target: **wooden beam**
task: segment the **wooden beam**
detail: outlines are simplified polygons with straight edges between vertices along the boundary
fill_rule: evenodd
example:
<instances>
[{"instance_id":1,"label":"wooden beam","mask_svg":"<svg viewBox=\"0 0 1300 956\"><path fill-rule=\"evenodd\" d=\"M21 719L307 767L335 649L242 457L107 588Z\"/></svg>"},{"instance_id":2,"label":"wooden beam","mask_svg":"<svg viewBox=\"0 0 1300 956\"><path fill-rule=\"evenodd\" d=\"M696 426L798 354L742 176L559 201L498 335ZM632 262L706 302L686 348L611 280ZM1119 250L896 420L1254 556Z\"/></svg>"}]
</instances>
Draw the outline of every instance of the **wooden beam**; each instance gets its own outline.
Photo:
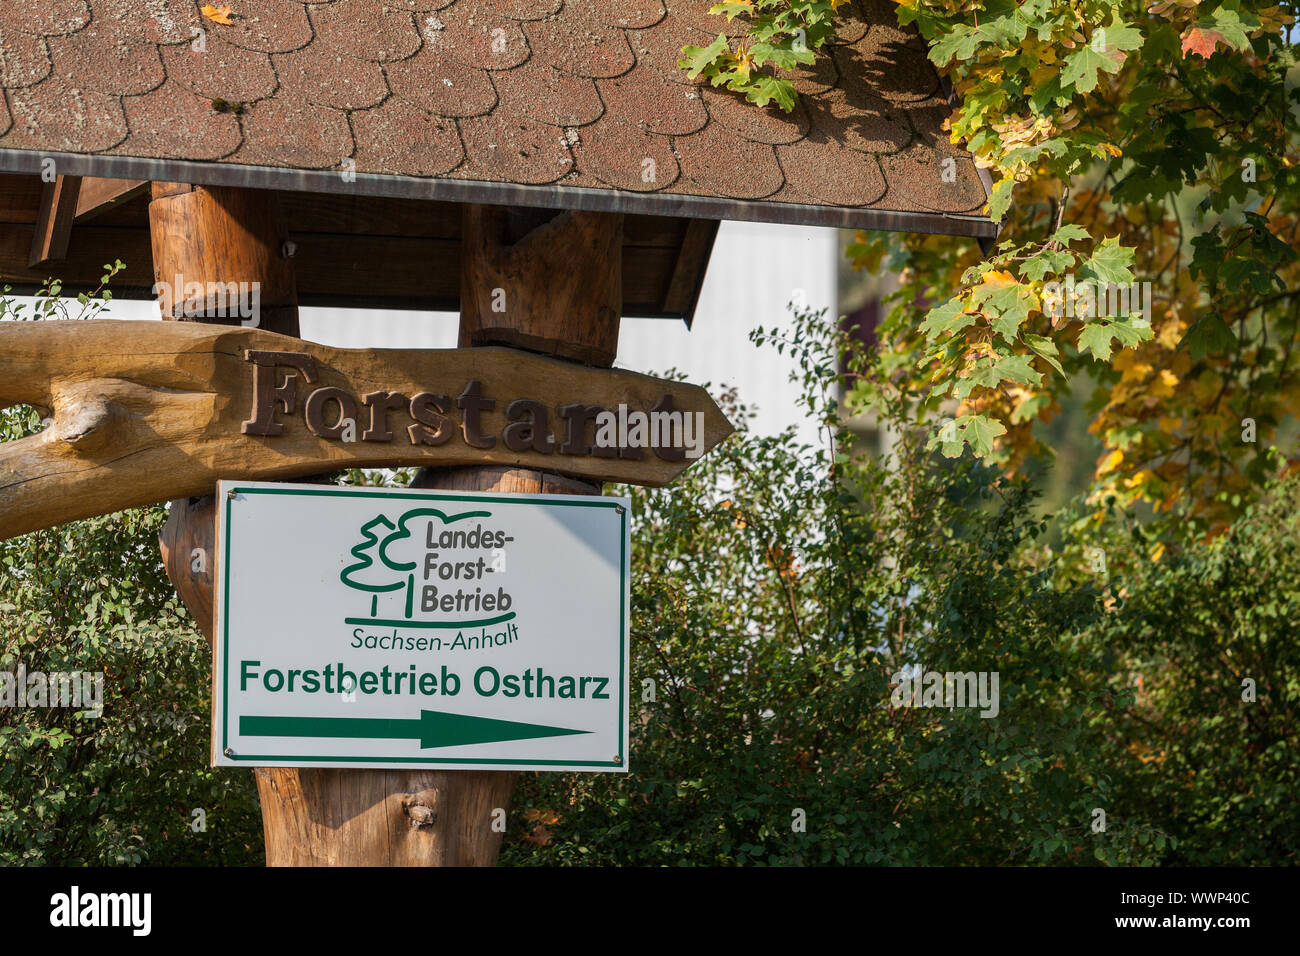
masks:
<instances>
[{"instance_id":1,"label":"wooden beam","mask_svg":"<svg viewBox=\"0 0 1300 956\"><path fill-rule=\"evenodd\" d=\"M207 639L210 646L214 645L214 616L216 537L215 495L209 494L171 501L167 523L159 534L159 544L164 566L178 595L194 617L197 626Z\"/></svg>"},{"instance_id":2,"label":"wooden beam","mask_svg":"<svg viewBox=\"0 0 1300 956\"><path fill-rule=\"evenodd\" d=\"M242 318L217 314L209 304L188 299L185 289L193 283L208 289L212 284L243 283L256 290L259 303L255 326L296 338L299 333L298 304L294 271L285 253L285 234L274 194L226 187L203 187L153 182L149 212L155 283L159 288L165 318L188 318L225 324L241 324Z\"/></svg>"},{"instance_id":3,"label":"wooden beam","mask_svg":"<svg viewBox=\"0 0 1300 956\"><path fill-rule=\"evenodd\" d=\"M507 349L411 350L336 349L256 329L187 322L92 320L77 322L0 322L0 407L17 402L53 409L53 424L38 435L0 444L0 538L158 501L212 493L219 479L289 480L347 468L491 465L561 472L591 479L664 485L693 462L682 450L637 449L639 456L595 446L595 422L576 407L649 411L670 395L672 410L703 415L702 454L726 437L732 428L704 389L623 370L603 370ZM536 442L506 431L520 414L510 408L517 398L539 402ZM340 417L354 423L350 437Z\"/></svg>"},{"instance_id":4,"label":"wooden beam","mask_svg":"<svg viewBox=\"0 0 1300 956\"><path fill-rule=\"evenodd\" d=\"M170 290L176 282L216 283L233 274L233 281L257 282L259 289L266 279L269 291L281 307L257 316L260 326L297 335L298 315L292 271L284 264L269 265L281 243L283 232L272 196L229 189L207 190L183 183L88 180L93 185L91 215L147 193L153 197L148 209L154 284L167 321L187 316L183 289ZM215 551L208 539L215 536L211 480L205 480L186 490L169 490L158 498L172 498L168 522L160 536L160 547L169 579L211 644L213 640L213 610L212 597ZM205 322L240 325L242 316L204 315ZM159 338L166 340L176 330L167 325ZM203 549L203 560L196 562L192 556L196 547ZM167 284L169 291L164 293L158 282Z\"/></svg>"},{"instance_id":5,"label":"wooden beam","mask_svg":"<svg viewBox=\"0 0 1300 956\"><path fill-rule=\"evenodd\" d=\"M307 306L446 311L459 310L460 210L454 230L447 225L444 204L385 201L379 205L342 203L334 196L317 208L304 202L319 196L281 194L283 221L291 227L288 237L298 245L293 262L299 302ZM127 267L111 281L116 300L152 298L153 275L147 205L139 196L76 224L76 238L56 270L66 292L89 291L98 285L105 263L120 258ZM687 225L683 220L654 220L641 216L627 216L621 260L624 316L681 317L683 312L663 311L667 287L682 257L679 250ZM18 294L31 294L50 273L28 265L42 185L36 176L0 178L0 236L0 283L12 285ZM671 296L670 303L691 302L696 290L687 288L687 294ZM692 272L682 269L678 283L689 280ZM429 262L439 262L438 270L428 269ZM84 180L83 192L95 181Z\"/></svg>"},{"instance_id":6,"label":"wooden beam","mask_svg":"<svg viewBox=\"0 0 1300 956\"><path fill-rule=\"evenodd\" d=\"M18 223L30 225L35 222L39 212L44 185L39 176L28 174L0 173L0 222L5 224ZM30 246L30 235L26 245ZM27 250L26 246L23 251L25 257Z\"/></svg>"},{"instance_id":7,"label":"wooden beam","mask_svg":"<svg viewBox=\"0 0 1300 956\"><path fill-rule=\"evenodd\" d=\"M102 213L149 192L150 185L147 180L130 180L89 177L83 179L81 186L74 217L77 223L89 220Z\"/></svg>"},{"instance_id":8,"label":"wooden beam","mask_svg":"<svg viewBox=\"0 0 1300 956\"><path fill-rule=\"evenodd\" d=\"M661 304L661 311L668 314L679 314L692 319L719 225L717 220L692 219L688 221Z\"/></svg>"},{"instance_id":9,"label":"wooden beam","mask_svg":"<svg viewBox=\"0 0 1300 956\"><path fill-rule=\"evenodd\" d=\"M116 298L152 298L150 288L153 283L148 234L146 229L107 229L93 223L77 227L77 242L71 244L64 258L58 261L57 272L66 293L89 291L97 286L104 272L103 264L120 258L128 267L111 282ZM5 224L0 227L0 283L12 285L18 294L32 294L50 274L51 270L29 264L34 237L38 235L32 223L24 224Z\"/></svg>"},{"instance_id":10,"label":"wooden beam","mask_svg":"<svg viewBox=\"0 0 1300 956\"><path fill-rule=\"evenodd\" d=\"M54 181L45 184L28 261L29 268L37 268L66 257L77 206L81 183L81 177L57 175Z\"/></svg>"}]
</instances>

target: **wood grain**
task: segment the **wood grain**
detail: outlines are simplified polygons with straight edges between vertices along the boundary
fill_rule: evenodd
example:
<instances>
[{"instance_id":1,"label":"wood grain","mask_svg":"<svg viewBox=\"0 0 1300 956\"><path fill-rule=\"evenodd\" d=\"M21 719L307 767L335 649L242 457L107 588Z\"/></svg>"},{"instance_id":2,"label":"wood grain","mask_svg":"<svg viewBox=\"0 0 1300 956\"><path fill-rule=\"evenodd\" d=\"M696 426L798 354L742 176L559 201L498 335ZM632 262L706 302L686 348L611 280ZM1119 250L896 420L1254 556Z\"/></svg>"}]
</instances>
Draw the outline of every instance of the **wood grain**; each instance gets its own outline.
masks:
<instances>
[{"instance_id":1,"label":"wood grain","mask_svg":"<svg viewBox=\"0 0 1300 956\"><path fill-rule=\"evenodd\" d=\"M159 535L160 550L169 579L211 646L214 642L214 616L216 544L216 513L214 495L181 499L171 502L168 520ZM200 553L202 562L196 560Z\"/></svg>"},{"instance_id":2,"label":"wood grain","mask_svg":"<svg viewBox=\"0 0 1300 956\"><path fill-rule=\"evenodd\" d=\"M187 283L257 283L263 327L296 337L299 333L296 289L291 261L283 255L285 236L274 195L249 190L218 187L190 187L185 184L153 183L149 212L154 282L174 287L170 297L170 317L213 317L216 313L212 302L186 300L182 292Z\"/></svg>"},{"instance_id":3,"label":"wood grain","mask_svg":"<svg viewBox=\"0 0 1300 956\"><path fill-rule=\"evenodd\" d=\"M28 260L29 268L41 268L54 261L63 259L67 254L72 227L75 217L81 183L81 177L57 175L54 181L46 184L42 197Z\"/></svg>"},{"instance_id":4,"label":"wood grain","mask_svg":"<svg viewBox=\"0 0 1300 956\"><path fill-rule=\"evenodd\" d=\"M299 245L293 263L299 302L313 306L457 311L460 306L461 204L352 195L259 191L278 200L290 239ZM108 189L109 180L84 179L68 249L55 270L28 265L44 183L35 175L0 174L0 223L10 224L0 231L0 284L7 283L25 293L34 290L54 270L70 294L95 288L103 274L103 264L120 258L127 267L111 281L115 299L150 298L153 281L147 195L129 195L91 214L89 203ZM682 245L700 230L686 218L625 214L621 264L623 280L622 316L683 317L662 307L666 297L674 304L695 301L707 262L708 249L695 245L688 254Z\"/></svg>"},{"instance_id":5,"label":"wood grain","mask_svg":"<svg viewBox=\"0 0 1300 956\"><path fill-rule=\"evenodd\" d=\"M149 181L88 177L83 179L76 205L75 220L78 224L97 217L140 196L147 195L151 189Z\"/></svg>"},{"instance_id":6,"label":"wood grain","mask_svg":"<svg viewBox=\"0 0 1300 956\"><path fill-rule=\"evenodd\" d=\"M151 242L160 272L176 282L175 274L188 272L195 282L219 281L228 272L244 271L246 279L270 290L283 306L259 316L262 329L296 336L299 326L292 266L275 258L285 230L272 197L245 196L226 190L208 190L190 184L87 179L83 186L78 216L88 200L100 205L88 208L84 215L95 215L101 208L116 205L142 193L150 195ZM209 642L213 645L213 589L215 570L215 509L212 495L174 499L159 542L168 576ZM212 318L208 320L222 325L241 325L240 318ZM178 318L170 300L162 311L165 320ZM231 218L238 219L238 229L231 229ZM193 194L207 192L206 198Z\"/></svg>"},{"instance_id":7,"label":"wood grain","mask_svg":"<svg viewBox=\"0 0 1300 956\"><path fill-rule=\"evenodd\" d=\"M611 366L616 353L623 300L621 257L624 218L618 214L565 211L515 239L515 231L522 231L507 207L465 205L462 230L460 346L504 345L565 357L590 365Z\"/></svg>"},{"instance_id":8,"label":"wood grain","mask_svg":"<svg viewBox=\"0 0 1300 956\"><path fill-rule=\"evenodd\" d=\"M568 403L647 410L668 394L677 410L704 413L703 449L707 452L733 430L704 389L620 370L596 369L507 349L429 350L341 350L254 329L194 322L83 321L0 323L0 406L22 402L53 411L53 424L37 435L0 445L0 539L70 521L170 499L210 494L219 479L278 480L355 467L487 465L517 466L596 479L665 485L693 460L667 461L645 448L641 459L511 450L500 438L512 400L533 399L549 407L552 430L565 440L556 406ZM482 414L483 433L497 437L490 449L470 446L461 427L442 445L411 445L406 411L390 413L393 440L343 442L311 433L302 413L308 394L318 387L340 388L360 403L366 394L382 390L412 397L424 391L454 397L475 380L496 406ZM254 365L244 357L249 350L303 353L316 363L317 380L309 384L297 373L295 412L276 415L285 432L274 437L240 433L252 410ZM362 405L357 424L358 437L368 428L369 416ZM278 382L294 370L280 369Z\"/></svg>"},{"instance_id":9,"label":"wood grain","mask_svg":"<svg viewBox=\"0 0 1300 956\"><path fill-rule=\"evenodd\" d=\"M696 304L702 285L702 274L709 260L720 223L715 220L691 220L687 226L661 307L664 312L693 316Z\"/></svg>"}]
</instances>

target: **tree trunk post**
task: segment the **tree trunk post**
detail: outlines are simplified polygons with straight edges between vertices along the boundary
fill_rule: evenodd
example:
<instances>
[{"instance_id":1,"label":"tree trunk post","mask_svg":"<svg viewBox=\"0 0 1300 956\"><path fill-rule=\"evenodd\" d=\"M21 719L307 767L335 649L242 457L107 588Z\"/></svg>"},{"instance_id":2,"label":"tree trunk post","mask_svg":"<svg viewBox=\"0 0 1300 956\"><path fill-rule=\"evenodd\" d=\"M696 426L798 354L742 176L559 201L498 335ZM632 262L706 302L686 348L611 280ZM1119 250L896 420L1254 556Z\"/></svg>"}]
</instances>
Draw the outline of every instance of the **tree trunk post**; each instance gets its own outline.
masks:
<instances>
[{"instance_id":1,"label":"tree trunk post","mask_svg":"<svg viewBox=\"0 0 1300 956\"><path fill-rule=\"evenodd\" d=\"M259 325L269 331L299 337L299 314L292 266L285 256L285 235L274 194L227 187L202 187L181 183L153 182L149 216L156 294L165 320L194 321L238 326L245 320L239 313L243 299L212 301L207 289L228 289L227 283L245 283L250 298L256 289ZM160 535L160 548L168 576L211 646L214 642L215 510L212 495L172 501L168 521Z\"/></svg>"},{"instance_id":2,"label":"tree trunk post","mask_svg":"<svg viewBox=\"0 0 1300 956\"><path fill-rule=\"evenodd\" d=\"M259 768L255 771L262 808L268 866L407 866L494 865L499 853L515 777L514 772L478 771ZM552 213L465 206L463 218L461 346L513 346L603 368L613 364L622 302L622 215L571 212ZM203 275L184 273L186 281L262 281L271 293L271 331L298 335L292 268L274 254L283 238L278 219L259 193L155 185L151 214L155 268L160 281L174 281L166 274L176 263ZM213 622L212 568L204 579L192 571L195 548L211 554L216 525L210 498L175 502L161 541L168 574L212 642ZM491 492L601 494L600 484L533 470L499 467L422 469L412 487ZM174 206L177 196L212 195Z\"/></svg>"}]
</instances>

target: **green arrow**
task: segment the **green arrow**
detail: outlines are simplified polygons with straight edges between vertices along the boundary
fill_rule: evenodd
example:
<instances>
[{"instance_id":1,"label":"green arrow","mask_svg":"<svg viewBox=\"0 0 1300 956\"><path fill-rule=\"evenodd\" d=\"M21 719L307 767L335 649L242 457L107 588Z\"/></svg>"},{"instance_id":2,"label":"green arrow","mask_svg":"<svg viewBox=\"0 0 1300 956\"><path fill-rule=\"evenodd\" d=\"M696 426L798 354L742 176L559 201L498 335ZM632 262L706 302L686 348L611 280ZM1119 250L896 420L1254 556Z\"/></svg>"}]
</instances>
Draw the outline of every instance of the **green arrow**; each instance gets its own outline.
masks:
<instances>
[{"instance_id":1,"label":"green arrow","mask_svg":"<svg viewBox=\"0 0 1300 956\"><path fill-rule=\"evenodd\" d=\"M434 711L422 710L420 718L358 718L242 716L239 724L241 736L322 737L388 739L419 739L421 749L591 733L586 731Z\"/></svg>"}]
</instances>

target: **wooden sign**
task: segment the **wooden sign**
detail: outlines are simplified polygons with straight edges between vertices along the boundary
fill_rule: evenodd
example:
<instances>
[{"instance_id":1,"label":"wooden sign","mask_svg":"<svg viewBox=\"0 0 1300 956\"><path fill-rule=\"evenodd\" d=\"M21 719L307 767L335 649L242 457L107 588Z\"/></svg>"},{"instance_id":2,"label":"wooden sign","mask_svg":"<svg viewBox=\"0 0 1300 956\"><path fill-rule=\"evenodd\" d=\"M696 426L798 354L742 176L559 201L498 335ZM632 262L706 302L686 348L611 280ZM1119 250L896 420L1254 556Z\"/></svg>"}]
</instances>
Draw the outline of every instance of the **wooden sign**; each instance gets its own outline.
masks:
<instances>
[{"instance_id":1,"label":"wooden sign","mask_svg":"<svg viewBox=\"0 0 1300 956\"><path fill-rule=\"evenodd\" d=\"M506 465L612 481L662 486L729 435L733 428L703 388L620 370L598 369L503 348L439 350L346 350L322 346L256 329L178 322L89 321L0 322L0 407L25 402L53 416L41 434L0 445L0 538L163 500L210 494L219 479L283 480L354 467Z\"/></svg>"}]
</instances>

